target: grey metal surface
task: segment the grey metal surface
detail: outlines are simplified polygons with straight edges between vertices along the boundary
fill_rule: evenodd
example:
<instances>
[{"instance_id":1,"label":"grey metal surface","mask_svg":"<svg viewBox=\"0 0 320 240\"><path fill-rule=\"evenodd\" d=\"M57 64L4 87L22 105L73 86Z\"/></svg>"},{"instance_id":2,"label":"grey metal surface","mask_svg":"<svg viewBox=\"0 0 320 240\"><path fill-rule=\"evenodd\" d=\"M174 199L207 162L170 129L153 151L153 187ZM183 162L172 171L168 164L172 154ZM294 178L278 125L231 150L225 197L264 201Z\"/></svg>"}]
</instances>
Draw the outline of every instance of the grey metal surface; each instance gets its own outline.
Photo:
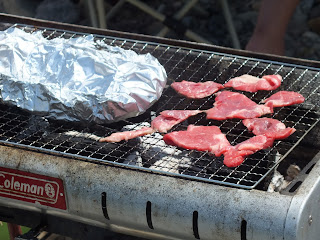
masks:
<instances>
[{"instance_id":1,"label":"grey metal surface","mask_svg":"<svg viewBox=\"0 0 320 240\"><path fill-rule=\"evenodd\" d=\"M98 143L97 139L123 129L134 129L151 122L152 118L164 110L173 109L207 109L211 107L214 101L214 97L210 97L203 100L190 100L179 96L168 86L164 91L162 97L148 112L139 117L120 122L115 125L98 126L94 125L77 125L60 122L49 122L43 119L4 105L0 105L0 142L2 143L75 158L97 163L114 165L188 179L192 179L249 189L255 188L295 147L301 141L306 141L317 147L320 143L307 133L313 134L319 132L319 127L315 127L319 121L320 69L298 65L201 50L184 48L176 46L98 35L94 35L96 40L101 40L111 45L133 50L140 54L147 53L154 55L167 70L169 84L174 81L186 80L193 81L205 81L212 80L220 83L224 83L233 77L246 73L258 76L269 74L279 74L283 76L283 83L280 90L288 90L297 91L306 97L306 102L300 105L275 109L273 117L283 122L286 126L297 128L296 133L283 141L277 141L272 148L257 153L247 158L243 164L231 170L222 164L222 159L202 152L182 150L164 143L160 134L154 134L132 141L117 143ZM239 120L213 121L206 120L201 114L176 126L173 130L185 130L188 124L209 125L217 125L227 137L232 144L236 144L253 136L246 129ZM53 29L36 28L26 25L18 25L26 31L41 30L46 37L51 38L60 37L69 38L86 34ZM246 93L252 99L259 102L271 95L273 91L250 94ZM282 156L278 162L274 160L277 153Z\"/></svg>"},{"instance_id":2,"label":"grey metal surface","mask_svg":"<svg viewBox=\"0 0 320 240\"><path fill-rule=\"evenodd\" d=\"M61 178L64 182L68 208L66 211L19 201L0 197L0 205L15 208L26 209L44 214L44 216L53 215L101 228L150 239L208 239L215 240L234 239L289 240L313 239L320 218L318 207L319 195L320 163L318 162L308 174L308 178L304 181L293 196L256 190L246 190L164 176L110 166L101 165L70 159L34 152L4 146L0 146L0 166ZM103 200L108 212L108 219L103 213ZM309 226L309 214L312 214L312 222ZM101 194L107 195L104 201ZM60 226L51 226L56 229Z\"/></svg>"},{"instance_id":3,"label":"grey metal surface","mask_svg":"<svg viewBox=\"0 0 320 240\"><path fill-rule=\"evenodd\" d=\"M318 239L319 237L320 212L319 208L320 200L320 167L319 169L320 164L319 161L311 161L303 170L302 174L301 174L293 181L289 187L294 189L301 184L301 185L296 192L294 192L293 198L288 212L285 226L284 239ZM320 152L315 156L314 160L319 160L320 156ZM288 194L292 194L289 190Z\"/></svg>"}]
</instances>

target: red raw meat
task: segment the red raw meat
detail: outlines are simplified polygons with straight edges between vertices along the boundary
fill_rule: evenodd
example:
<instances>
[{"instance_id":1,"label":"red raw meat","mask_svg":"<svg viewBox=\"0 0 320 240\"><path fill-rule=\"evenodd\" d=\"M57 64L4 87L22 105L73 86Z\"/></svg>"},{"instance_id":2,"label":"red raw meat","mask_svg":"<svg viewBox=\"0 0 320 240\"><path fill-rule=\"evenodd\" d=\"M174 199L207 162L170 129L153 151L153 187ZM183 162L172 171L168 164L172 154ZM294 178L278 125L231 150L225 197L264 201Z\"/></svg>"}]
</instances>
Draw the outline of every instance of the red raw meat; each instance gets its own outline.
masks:
<instances>
[{"instance_id":1,"label":"red raw meat","mask_svg":"<svg viewBox=\"0 0 320 240\"><path fill-rule=\"evenodd\" d=\"M286 128L286 127L283 123L278 120L269 118L255 118L253 119L246 119L242 121L244 125L248 128L248 130L253 132L253 134L258 135L264 135L270 138L277 139L284 139L288 137L297 130L293 128Z\"/></svg>"},{"instance_id":2,"label":"red raw meat","mask_svg":"<svg viewBox=\"0 0 320 240\"><path fill-rule=\"evenodd\" d=\"M256 92L259 90L274 90L278 88L281 84L282 78L280 75L266 75L261 78L256 77L247 74L234 78L230 80L225 84L224 83L224 87L231 87L237 90L245 91L250 92Z\"/></svg>"},{"instance_id":3,"label":"red raw meat","mask_svg":"<svg viewBox=\"0 0 320 240\"><path fill-rule=\"evenodd\" d=\"M161 112L160 111L160 116L161 115L168 118L172 117L173 118L177 119L181 119L185 120L191 116L197 115L198 114L202 112L201 110L166 110Z\"/></svg>"},{"instance_id":4,"label":"red raw meat","mask_svg":"<svg viewBox=\"0 0 320 240\"><path fill-rule=\"evenodd\" d=\"M155 130L159 132L166 132L172 128L175 125L183 121L192 116L196 115L203 111L197 110L168 110L161 112L160 115L155 118L151 123L151 127Z\"/></svg>"},{"instance_id":5,"label":"red raw meat","mask_svg":"<svg viewBox=\"0 0 320 240\"><path fill-rule=\"evenodd\" d=\"M264 135L259 135L251 138L245 141L240 143L235 146L231 146L226 149L225 148L224 157L224 164L228 167L236 167L240 165L244 160L246 156L250 155L260 150L268 148L272 146L274 141L273 139L268 137Z\"/></svg>"},{"instance_id":6,"label":"red raw meat","mask_svg":"<svg viewBox=\"0 0 320 240\"><path fill-rule=\"evenodd\" d=\"M127 141L127 140L153 133L154 131L154 129L149 127L144 127L138 130L128 131L112 133L110 136L103 138L99 139L99 142L119 142L123 140Z\"/></svg>"},{"instance_id":7,"label":"red raw meat","mask_svg":"<svg viewBox=\"0 0 320 240\"><path fill-rule=\"evenodd\" d=\"M187 149L191 149L201 151L209 151L217 156L219 156L224 153L225 149L230 146L231 146L225 135L220 131L219 127L215 126L199 126L189 125L186 131L178 131L169 133L164 135L163 139L167 144L176 146Z\"/></svg>"},{"instance_id":8,"label":"red raw meat","mask_svg":"<svg viewBox=\"0 0 320 240\"><path fill-rule=\"evenodd\" d=\"M227 91L222 91L224 92L217 93L217 97L215 99L214 107L206 111L207 115L207 119L226 120L224 119L238 118L242 119L253 118L259 117L266 114L272 113L272 108L264 105L259 105L254 102L248 98L244 95L239 93Z\"/></svg>"},{"instance_id":9,"label":"red raw meat","mask_svg":"<svg viewBox=\"0 0 320 240\"><path fill-rule=\"evenodd\" d=\"M296 92L290 91L279 91L263 101L267 106L278 107L289 106L291 105L303 103L305 99L302 95Z\"/></svg>"},{"instance_id":10,"label":"red raw meat","mask_svg":"<svg viewBox=\"0 0 320 240\"><path fill-rule=\"evenodd\" d=\"M175 82L171 84L171 87L178 93L188 98L196 99L200 99L211 95L223 88L223 85L212 81L202 82L197 82L199 83L186 81L182 81L180 82Z\"/></svg>"}]
</instances>

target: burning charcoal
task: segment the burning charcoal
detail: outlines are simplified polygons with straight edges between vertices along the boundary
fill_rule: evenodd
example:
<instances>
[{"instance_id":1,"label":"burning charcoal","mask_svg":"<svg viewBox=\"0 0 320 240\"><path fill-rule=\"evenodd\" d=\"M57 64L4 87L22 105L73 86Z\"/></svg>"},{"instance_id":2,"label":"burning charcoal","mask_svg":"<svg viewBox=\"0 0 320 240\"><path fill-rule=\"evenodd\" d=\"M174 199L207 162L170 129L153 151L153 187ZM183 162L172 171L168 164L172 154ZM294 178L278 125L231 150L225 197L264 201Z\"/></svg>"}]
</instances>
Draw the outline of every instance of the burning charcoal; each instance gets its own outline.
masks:
<instances>
[{"instance_id":1,"label":"burning charcoal","mask_svg":"<svg viewBox=\"0 0 320 240\"><path fill-rule=\"evenodd\" d=\"M175 173L177 173L181 172L181 169L184 169L190 167L190 162L191 164L190 158L186 157L188 154L184 151L177 150L174 154L175 155L169 155L162 158L162 159L155 162L150 167L150 169L158 170L163 171Z\"/></svg>"},{"instance_id":2,"label":"burning charcoal","mask_svg":"<svg viewBox=\"0 0 320 240\"><path fill-rule=\"evenodd\" d=\"M152 138L148 138L147 136L141 137L141 143L139 148L139 152L141 153L142 158L144 162L144 166L153 169L178 173L180 167L190 164L190 159L188 156L189 153L187 151L183 151L167 145L162 139L162 135L158 133L155 133Z\"/></svg>"},{"instance_id":3,"label":"burning charcoal","mask_svg":"<svg viewBox=\"0 0 320 240\"><path fill-rule=\"evenodd\" d=\"M165 160L160 160L155 162L154 164L150 166L150 169L164 171L166 172L179 173L179 172L176 165L177 165L177 163L170 161L163 159Z\"/></svg>"},{"instance_id":4,"label":"burning charcoal","mask_svg":"<svg viewBox=\"0 0 320 240\"><path fill-rule=\"evenodd\" d=\"M286 181L292 181L294 178L298 176L298 175L301 171L300 167L298 166L299 165L291 164L287 170L287 176L285 178Z\"/></svg>"},{"instance_id":5,"label":"burning charcoal","mask_svg":"<svg viewBox=\"0 0 320 240\"><path fill-rule=\"evenodd\" d=\"M144 127L150 127L150 123L146 122L143 122L135 124L130 124L123 126L120 132L129 131L134 131L140 129ZM134 147L138 145L141 141L141 137L137 137L137 138L130 139L127 141L127 145L131 147Z\"/></svg>"},{"instance_id":6,"label":"burning charcoal","mask_svg":"<svg viewBox=\"0 0 320 240\"><path fill-rule=\"evenodd\" d=\"M74 131L69 131L64 133L66 134L64 135L75 137L81 138L85 139L90 140L98 141L100 137L97 136L93 134L89 133L85 133Z\"/></svg>"},{"instance_id":7,"label":"burning charcoal","mask_svg":"<svg viewBox=\"0 0 320 240\"><path fill-rule=\"evenodd\" d=\"M279 173L279 172L275 170L269 186L268 187L267 191L270 192L278 192L284 188L288 185L288 183L284 178L284 176Z\"/></svg>"},{"instance_id":8,"label":"burning charcoal","mask_svg":"<svg viewBox=\"0 0 320 240\"><path fill-rule=\"evenodd\" d=\"M131 153L126 159L123 163L129 165L134 165L140 167L142 167L142 159L139 152L137 151L135 151Z\"/></svg>"},{"instance_id":9,"label":"burning charcoal","mask_svg":"<svg viewBox=\"0 0 320 240\"><path fill-rule=\"evenodd\" d=\"M74 130L71 130L63 132L48 132L42 136L41 141L39 141L40 147L61 152L80 155L81 156L102 159L106 160L113 161L121 162L130 152L131 147L126 146L122 145L120 146L116 144L112 143L102 143L98 142L99 136L84 130L81 132Z\"/></svg>"},{"instance_id":10,"label":"burning charcoal","mask_svg":"<svg viewBox=\"0 0 320 240\"><path fill-rule=\"evenodd\" d=\"M81 149L85 148L91 145L92 146L96 145L96 149L97 148L101 147L102 144L100 144L96 141L100 138L99 137L93 134L84 132L80 132L74 130L68 131L62 133L48 132L44 135L42 139L44 144L46 144L50 143L52 145L60 146L62 145L67 148L68 147L72 147L76 148Z\"/></svg>"},{"instance_id":11,"label":"burning charcoal","mask_svg":"<svg viewBox=\"0 0 320 240\"><path fill-rule=\"evenodd\" d=\"M152 138L148 138L148 136L145 136L141 137L141 143L139 148L139 152L140 152L142 157L144 160L145 164L149 167L154 163L159 160L168 155L173 154L175 150L166 144L164 142L162 139L162 135L159 133L155 133Z\"/></svg>"},{"instance_id":12,"label":"burning charcoal","mask_svg":"<svg viewBox=\"0 0 320 240\"><path fill-rule=\"evenodd\" d=\"M31 115L25 125L23 131L19 132L16 137L18 141L20 141L33 135L39 133L45 135L49 124L48 120L43 117L32 115Z\"/></svg>"},{"instance_id":13,"label":"burning charcoal","mask_svg":"<svg viewBox=\"0 0 320 240\"><path fill-rule=\"evenodd\" d=\"M141 122L139 123L134 124L130 124L123 126L124 127L120 130L123 131L129 131L141 129L143 127L150 127L150 123L146 122Z\"/></svg>"},{"instance_id":14,"label":"burning charcoal","mask_svg":"<svg viewBox=\"0 0 320 240\"><path fill-rule=\"evenodd\" d=\"M141 142L141 137L136 137L138 138L131 139L122 144L121 147L126 149L126 154L121 155L121 159L118 159L115 161L120 162L124 157L124 161L122 163L129 165L133 165L137 166L142 167L142 158L139 153L136 149L136 145L137 147ZM140 129L143 127L150 127L150 123L146 122L140 122L142 123L124 125L120 131L122 132L125 131L131 131ZM85 134L88 135L86 136L93 139L97 141L101 138L99 137ZM117 146L117 144L113 143L98 143L100 144L104 144L107 146L112 145Z\"/></svg>"},{"instance_id":15,"label":"burning charcoal","mask_svg":"<svg viewBox=\"0 0 320 240\"><path fill-rule=\"evenodd\" d=\"M301 170L300 167L294 164L291 164L287 170L287 176L284 177L281 173L276 170L275 170L269 186L267 191L270 192L279 192L284 189L290 184L293 179L297 177Z\"/></svg>"},{"instance_id":16,"label":"burning charcoal","mask_svg":"<svg viewBox=\"0 0 320 240\"><path fill-rule=\"evenodd\" d=\"M215 172L219 169L220 169L224 166L223 163L223 157L219 157L219 158L213 156L207 156L212 158L211 159L210 164L207 163L208 167L207 168L207 172L211 174ZM232 170L229 168L222 168L229 172L230 171ZM208 160L209 162L209 159Z\"/></svg>"}]
</instances>

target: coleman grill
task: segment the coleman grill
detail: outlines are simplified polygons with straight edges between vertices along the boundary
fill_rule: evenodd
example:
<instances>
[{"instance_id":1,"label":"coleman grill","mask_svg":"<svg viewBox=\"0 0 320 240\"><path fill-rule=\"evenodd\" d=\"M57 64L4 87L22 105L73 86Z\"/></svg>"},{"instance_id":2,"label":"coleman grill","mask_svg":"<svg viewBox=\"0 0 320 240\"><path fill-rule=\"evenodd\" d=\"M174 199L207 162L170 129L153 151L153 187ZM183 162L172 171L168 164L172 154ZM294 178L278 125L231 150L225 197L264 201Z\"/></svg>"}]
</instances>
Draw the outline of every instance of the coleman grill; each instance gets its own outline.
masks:
<instances>
[{"instance_id":1,"label":"coleman grill","mask_svg":"<svg viewBox=\"0 0 320 240\"><path fill-rule=\"evenodd\" d=\"M13 26L28 32L41 31L46 38L73 38L93 34L95 38L111 45L133 50L138 53L152 53L166 69L168 76L168 83L160 99L145 113L137 117L106 125L82 124L48 120L4 103L0 105L0 220L73 237L77 239L106 239L111 231L152 239L262 239L318 239L320 218L319 203L320 186L319 139L320 74L319 62L255 54L207 45L80 27L1 15L2 29ZM117 131L137 129L147 124L163 110L203 110L212 107L214 96L200 100L192 100L179 96L169 85L174 81L214 81L222 84L234 77L244 74L260 76L279 73L283 78L281 90L297 91L305 97L305 103L288 107L276 108L273 117L281 121L288 127L294 127L297 131L286 140L277 140L272 147L249 156L241 165L235 168L227 168L223 163L223 158L218 158L208 153L182 149L164 144L161 134L157 133L118 143L100 143L96 140ZM205 115L199 114L176 126L172 130L185 130L189 124L218 126L233 146L252 136L238 119L220 121L206 120ZM293 166L300 172L288 181L288 186L278 191L270 191L270 187L279 174L287 179ZM244 93L257 103L270 96L272 92Z\"/></svg>"}]
</instances>

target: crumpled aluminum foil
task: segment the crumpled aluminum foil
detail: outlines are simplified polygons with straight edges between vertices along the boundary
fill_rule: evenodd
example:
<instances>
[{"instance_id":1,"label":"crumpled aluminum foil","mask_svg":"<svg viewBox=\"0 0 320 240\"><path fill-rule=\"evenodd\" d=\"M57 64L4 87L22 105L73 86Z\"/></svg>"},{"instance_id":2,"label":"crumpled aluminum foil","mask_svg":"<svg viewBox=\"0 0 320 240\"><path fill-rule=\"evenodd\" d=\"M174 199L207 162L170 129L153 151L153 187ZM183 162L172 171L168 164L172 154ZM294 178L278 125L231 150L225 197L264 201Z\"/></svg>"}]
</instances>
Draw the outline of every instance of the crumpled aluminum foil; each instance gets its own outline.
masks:
<instances>
[{"instance_id":1,"label":"crumpled aluminum foil","mask_svg":"<svg viewBox=\"0 0 320 240\"><path fill-rule=\"evenodd\" d=\"M127 118L136 116L144 112L159 99L165 86L167 78L166 71L156 58L149 54L139 55L133 51L107 45L101 41L95 41L92 35L70 39L56 38L49 40L44 38L40 32L28 33L15 27L11 27L5 31L0 32L0 97L3 101L42 116L59 120L96 122L100 124L118 121Z\"/></svg>"}]
</instances>

